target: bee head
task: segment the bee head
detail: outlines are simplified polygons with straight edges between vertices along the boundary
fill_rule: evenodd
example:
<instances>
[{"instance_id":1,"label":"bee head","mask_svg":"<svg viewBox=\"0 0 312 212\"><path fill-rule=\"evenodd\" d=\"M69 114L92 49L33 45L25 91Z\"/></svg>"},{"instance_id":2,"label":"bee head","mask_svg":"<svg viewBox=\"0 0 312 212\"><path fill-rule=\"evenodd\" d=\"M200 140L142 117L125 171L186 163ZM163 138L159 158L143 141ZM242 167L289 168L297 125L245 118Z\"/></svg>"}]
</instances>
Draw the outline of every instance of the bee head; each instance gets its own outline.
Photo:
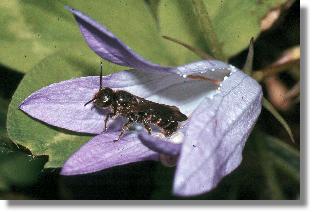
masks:
<instances>
[{"instance_id":1,"label":"bee head","mask_svg":"<svg viewBox=\"0 0 312 212\"><path fill-rule=\"evenodd\" d=\"M111 105L113 103L114 97L114 92L111 88L105 87L103 89L102 82L102 61L100 64L100 71L101 69L100 76L100 84L99 91L95 94L93 98L85 104L85 106L90 103L93 102L95 106L103 108L103 107L107 107Z\"/></svg>"},{"instance_id":2,"label":"bee head","mask_svg":"<svg viewBox=\"0 0 312 212\"><path fill-rule=\"evenodd\" d=\"M110 88L103 88L97 93L96 94L94 98L94 105L96 105L98 107L107 107L111 105L114 99L114 91Z\"/></svg>"}]
</instances>

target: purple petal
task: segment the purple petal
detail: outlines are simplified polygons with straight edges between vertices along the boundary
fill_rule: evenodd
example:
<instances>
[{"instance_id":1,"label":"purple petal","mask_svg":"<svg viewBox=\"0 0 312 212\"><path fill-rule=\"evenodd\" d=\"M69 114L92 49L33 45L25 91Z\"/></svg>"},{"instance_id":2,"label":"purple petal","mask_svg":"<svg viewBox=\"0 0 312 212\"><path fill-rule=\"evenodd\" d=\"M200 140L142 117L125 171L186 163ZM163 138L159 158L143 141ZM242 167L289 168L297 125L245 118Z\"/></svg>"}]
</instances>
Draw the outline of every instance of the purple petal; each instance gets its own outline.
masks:
<instances>
[{"instance_id":1,"label":"purple petal","mask_svg":"<svg viewBox=\"0 0 312 212\"><path fill-rule=\"evenodd\" d=\"M176 67L173 71L175 73L184 76L190 75L203 76L209 78L209 79L220 80L222 81L225 76L229 75L232 71L236 69L235 67L218 60L212 60L206 61L208 60L202 60L204 61L199 61L184 65Z\"/></svg>"},{"instance_id":2,"label":"purple petal","mask_svg":"<svg viewBox=\"0 0 312 212\"><path fill-rule=\"evenodd\" d=\"M193 113L186 128L185 137L177 168L175 175L174 186L174 193L178 195L185 196L201 194L214 188L224 176L233 171L240 163L242 159L242 150L249 135L261 110L262 91L260 85L254 80L240 71L236 71L226 80L222 83L221 92L212 98L205 98Z\"/></svg>"},{"instance_id":3,"label":"purple petal","mask_svg":"<svg viewBox=\"0 0 312 212\"><path fill-rule=\"evenodd\" d=\"M108 111L101 111L95 108L91 109L92 105L83 106L85 103L92 98L97 91L99 84L98 77L84 77L52 84L39 90L30 96L20 105L20 109L22 110L34 118L38 119L51 125L70 130L78 132L98 134L102 132L104 128L104 115ZM110 125L110 131L114 131L113 126L114 126L116 130L120 129L121 121L117 120L113 125Z\"/></svg>"},{"instance_id":4,"label":"purple petal","mask_svg":"<svg viewBox=\"0 0 312 212\"><path fill-rule=\"evenodd\" d=\"M58 127L77 132L96 134L103 132L104 126L104 116L107 114L108 110L100 110L96 108L91 104L84 106L86 102L93 98L94 94L98 91L99 83L99 77L83 77L52 84L33 93L20 105L20 109L29 115L48 124ZM151 95L153 89L157 90L163 84L159 82L161 78L167 76L168 74L158 74L150 72L146 74L136 70L129 71L123 71L103 78L103 84L108 87L126 90L136 93L143 97ZM109 121L109 127L108 131L117 131L121 129L122 122L120 118L115 121Z\"/></svg>"},{"instance_id":5,"label":"purple petal","mask_svg":"<svg viewBox=\"0 0 312 212\"><path fill-rule=\"evenodd\" d=\"M159 65L151 63L140 56L131 50L128 46L123 43L109 31L103 26L98 23L86 15L79 11L68 7L64 7L72 12L76 19L79 25L81 32L90 48L102 58L112 62L119 65L126 66L141 70L154 71L163 71L168 72L171 68L169 67L163 67Z\"/></svg>"},{"instance_id":6,"label":"purple petal","mask_svg":"<svg viewBox=\"0 0 312 212\"><path fill-rule=\"evenodd\" d=\"M117 143L112 141L118 137L119 133L109 133L107 134L101 134L95 137L85 144L66 161L61 171L61 175L76 175L90 173L98 171L112 167L131 163L140 161L151 160L158 160L158 153L154 152L150 150L141 143L138 139L136 133L127 134L123 137Z\"/></svg>"},{"instance_id":7,"label":"purple petal","mask_svg":"<svg viewBox=\"0 0 312 212\"><path fill-rule=\"evenodd\" d=\"M218 86L206 80L194 80L186 77L184 73L188 74L187 70L194 74L222 81L224 77L230 73L231 68L232 67L221 62L215 61L200 61L198 62L178 67L174 69L175 74L170 73L154 72L131 70L117 73L112 75L113 84L119 86L118 89L122 89L136 95L158 103L177 106L185 115L190 115L193 111L203 99L210 94L214 94Z\"/></svg>"},{"instance_id":8,"label":"purple petal","mask_svg":"<svg viewBox=\"0 0 312 212\"><path fill-rule=\"evenodd\" d=\"M54 126L78 132L97 134L101 133L104 128L104 115L109 111L105 110L91 109L92 104L88 104L85 108L84 104L91 99L98 90L99 84L99 77L82 77L53 84L39 90L31 95L20 105L20 109L35 118ZM216 86L204 80L194 80L182 77L176 74L133 70L126 70L107 76L103 78L103 85L115 89L121 89L129 92L133 94L159 103L178 106L184 114L190 115L204 97L208 95L210 91L214 93ZM109 121L109 131L116 131L120 129L122 123L121 120ZM206 73L213 75L218 72L206 68Z\"/></svg>"},{"instance_id":9,"label":"purple petal","mask_svg":"<svg viewBox=\"0 0 312 212\"><path fill-rule=\"evenodd\" d=\"M172 156L176 156L179 155L181 148L182 145L173 143L167 139L158 137L155 135L150 135L144 132L142 133L140 133L138 137L145 146L154 151L160 153Z\"/></svg>"}]
</instances>

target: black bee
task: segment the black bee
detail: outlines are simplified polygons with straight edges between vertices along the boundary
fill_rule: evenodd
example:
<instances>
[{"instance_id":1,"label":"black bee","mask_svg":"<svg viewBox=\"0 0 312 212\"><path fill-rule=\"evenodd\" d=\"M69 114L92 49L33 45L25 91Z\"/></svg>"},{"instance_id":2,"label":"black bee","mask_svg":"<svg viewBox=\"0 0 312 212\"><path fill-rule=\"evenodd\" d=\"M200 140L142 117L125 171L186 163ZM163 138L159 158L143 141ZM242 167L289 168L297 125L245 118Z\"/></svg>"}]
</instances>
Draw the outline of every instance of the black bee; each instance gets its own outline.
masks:
<instances>
[{"instance_id":1,"label":"black bee","mask_svg":"<svg viewBox=\"0 0 312 212\"><path fill-rule=\"evenodd\" d=\"M90 103L93 102L94 105L99 108L108 108L112 111L106 115L104 126L104 131L108 130L107 129L107 123L110 118L116 116L122 116L127 118L127 122L123 126L118 138L113 141L118 141L122 136L129 128L133 123L139 123L143 125L150 135L152 131L151 124L155 125L159 127L161 131L165 136L169 136L176 131L178 127L178 123L187 120L187 116L180 112L180 110L175 106L171 106L163 104L156 103L134 95L126 91L120 90L115 91L110 88L106 87L102 88L102 63L101 63L100 86L99 91L95 94L93 98L85 104L85 106Z\"/></svg>"}]
</instances>

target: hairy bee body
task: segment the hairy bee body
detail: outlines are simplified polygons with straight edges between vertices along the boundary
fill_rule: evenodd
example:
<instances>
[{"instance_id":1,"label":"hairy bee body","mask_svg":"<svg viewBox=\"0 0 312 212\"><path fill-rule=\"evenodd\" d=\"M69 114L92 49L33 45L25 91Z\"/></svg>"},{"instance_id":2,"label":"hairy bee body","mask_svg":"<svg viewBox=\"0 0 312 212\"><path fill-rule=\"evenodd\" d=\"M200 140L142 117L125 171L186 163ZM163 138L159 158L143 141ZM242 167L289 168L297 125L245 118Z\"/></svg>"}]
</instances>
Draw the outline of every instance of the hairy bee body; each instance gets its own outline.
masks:
<instances>
[{"instance_id":1,"label":"hairy bee body","mask_svg":"<svg viewBox=\"0 0 312 212\"><path fill-rule=\"evenodd\" d=\"M177 130L179 122L187 120L187 116L180 112L180 110L176 107L163 104L156 103L134 95L126 91L120 90L115 91L110 88L104 87L97 92L92 100L95 106L99 108L110 108L111 112L107 115L105 121L104 130L108 129L107 128L107 123L110 117L118 116L122 116L128 119L128 123L125 123L119 136L116 141L120 139L124 132L128 130L130 126L134 123L139 123L143 125L150 135L152 131L151 125L155 125L159 127L161 131L165 136L169 136Z\"/></svg>"},{"instance_id":2,"label":"hairy bee body","mask_svg":"<svg viewBox=\"0 0 312 212\"><path fill-rule=\"evenodd\" d=\"M124 124L118 139L113 141L118 141L121 137L129 128L133 123L139 123L143 125L150 135L152 131L151 125L155 125L159 127L161 132L166 136L169 136L177 130L179 122L187 120L187 116L181 112L177 107L158 103L150 101L132 94L126 91L122 90L117 90L115 91L110 88L106 87L102 87L102 62L101 64L100 87L99 91L95 94L93 98L84 105L86 105L92 102L96 107L105 109L106 108L110 108L111 112L107 114L104 123L104 131L106 131L109 118L117 116L122 116L128 119L127 123Z\"/></svg>"}]
</instances>

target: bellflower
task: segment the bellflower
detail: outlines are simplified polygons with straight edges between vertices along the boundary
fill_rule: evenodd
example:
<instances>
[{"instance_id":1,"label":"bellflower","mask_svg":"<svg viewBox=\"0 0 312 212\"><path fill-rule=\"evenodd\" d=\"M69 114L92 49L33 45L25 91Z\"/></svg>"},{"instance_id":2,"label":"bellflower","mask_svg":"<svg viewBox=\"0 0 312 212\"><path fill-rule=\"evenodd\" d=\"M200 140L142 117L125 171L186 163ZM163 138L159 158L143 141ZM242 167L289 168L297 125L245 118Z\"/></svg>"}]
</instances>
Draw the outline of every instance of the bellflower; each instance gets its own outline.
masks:
<instances>
[{"instance_id":1,"label":"bellflower","mask_svg":"<svg viewBox=\"0 0 312 212\"><path fill-rule=\"evenodd\" d=\"M233 66L227 64L217 60L201 61L176 67L164 67L147 61L133 51L104 27L79 11L68 8L72 12L89 47L101 57L113 63L133 68L103 77L103 85L115 89L121 89L146 99L159 103L176 106L189 117L171 137L165 137L156 130L151 136L138 126L127 133L117 142L112 142L118 135L124 120L120 117L110 121L108 130L103 133L104 119L109 110L92 109L92 104L85 106L83 105L92 98L99 88L99 77L95 76L83 77L52 84L32 94L20 105L20 109L32 117L54 126L81 133L95 134L95 137L85 144L66 161L61 171L61 175L76 175L94 172L116 166L146 160L165 160L171 157L177 161L173 189L174 194L184 196L197 195L209 191L215 187L223 177L233 171L241 162L243 148L261 110L262 89L256 81Z\"/></svg>"}]
</instances>

